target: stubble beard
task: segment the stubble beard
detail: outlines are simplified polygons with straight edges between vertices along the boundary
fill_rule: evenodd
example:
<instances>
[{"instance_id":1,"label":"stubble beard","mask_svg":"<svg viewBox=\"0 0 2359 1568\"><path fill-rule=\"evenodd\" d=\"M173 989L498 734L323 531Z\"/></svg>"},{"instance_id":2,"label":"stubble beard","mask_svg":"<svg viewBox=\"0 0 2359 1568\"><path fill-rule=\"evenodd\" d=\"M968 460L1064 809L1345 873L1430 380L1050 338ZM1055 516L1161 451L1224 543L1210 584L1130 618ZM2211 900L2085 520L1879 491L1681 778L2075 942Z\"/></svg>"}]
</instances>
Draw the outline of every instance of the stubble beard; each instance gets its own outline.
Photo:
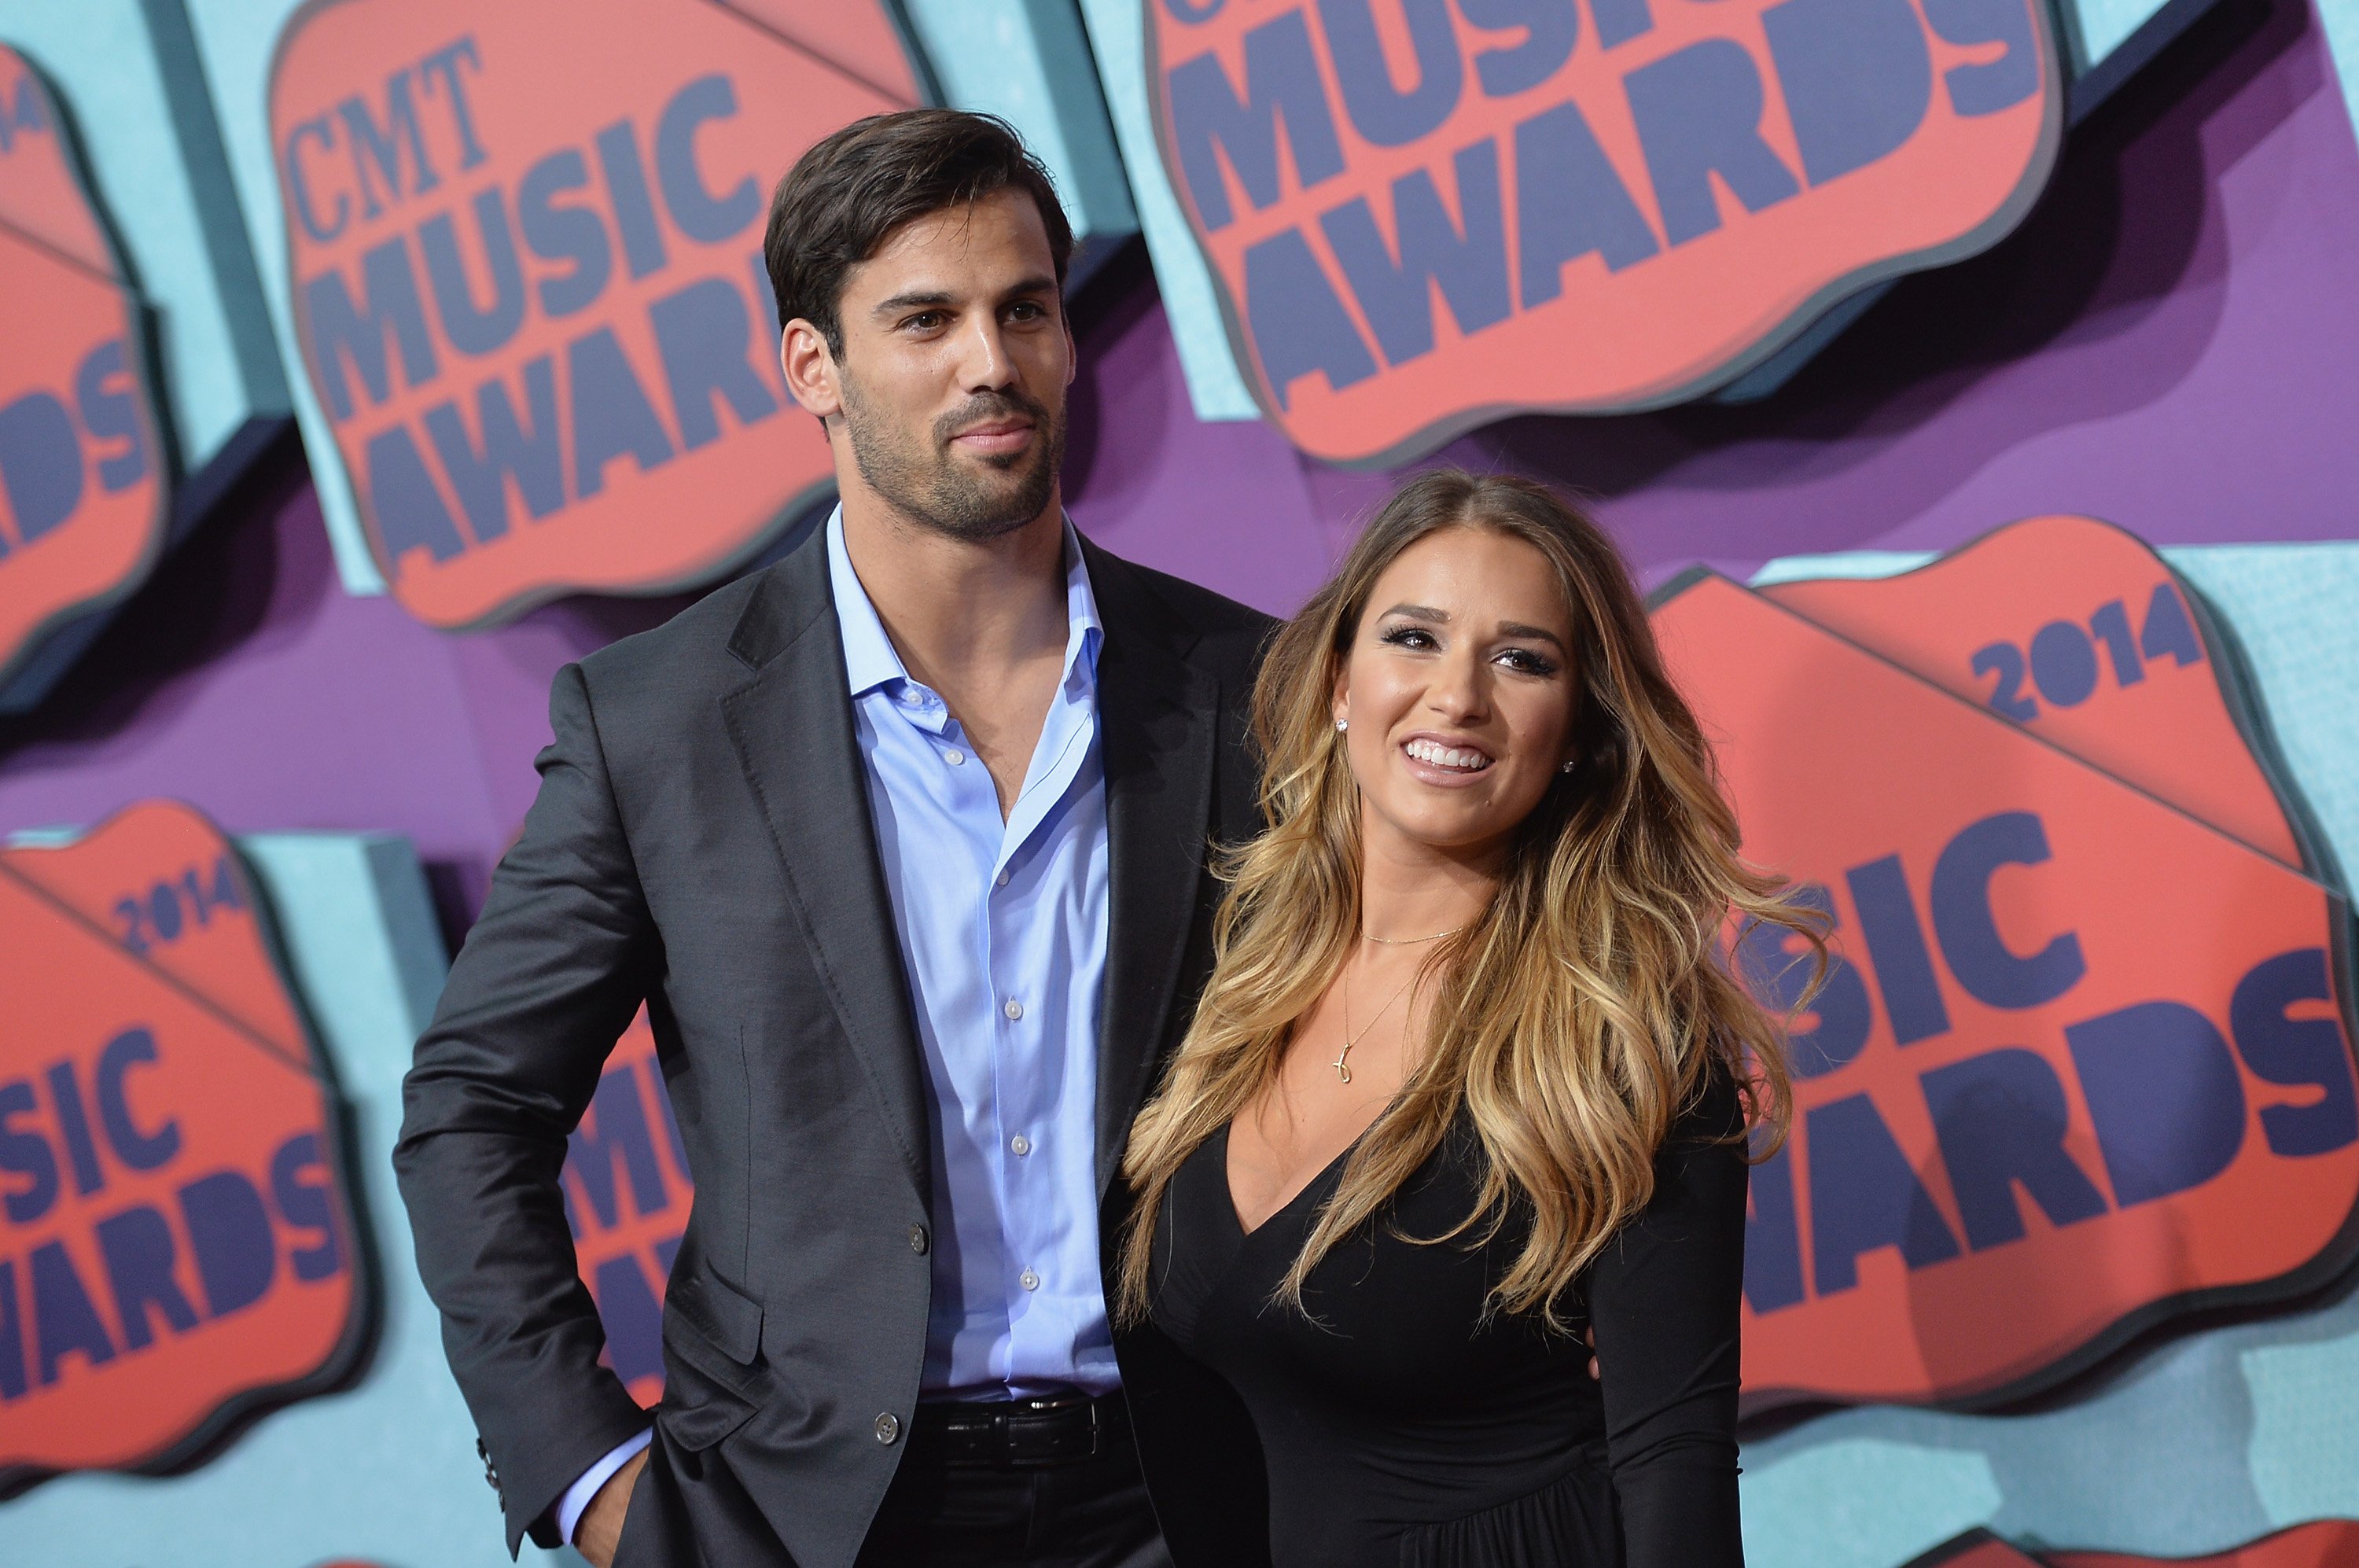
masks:
<instances>
[{"instance_id":1,"label":"stubble beard","mask_svg":"<svg viewBox=\"0 0 2359 1568\"><path fill-rule=\"evenodd\" d=\"M1064 414L1016 391L977 395L922 430L914 430L867 400L852 376L842 374L840 383L847 437L861 477L885 501L910 522L966 542L984 542L1011 533L1040 517L1053 494L1060 468L1065 438ZM1005 458L984 458L989 475L976 474L951 452L953 432L983 421L1015 415L1032 419L1037 439L1023 451ZM1010 474L1017 477L1013 485L994 479Z\"/></svg>"}]
</instances>

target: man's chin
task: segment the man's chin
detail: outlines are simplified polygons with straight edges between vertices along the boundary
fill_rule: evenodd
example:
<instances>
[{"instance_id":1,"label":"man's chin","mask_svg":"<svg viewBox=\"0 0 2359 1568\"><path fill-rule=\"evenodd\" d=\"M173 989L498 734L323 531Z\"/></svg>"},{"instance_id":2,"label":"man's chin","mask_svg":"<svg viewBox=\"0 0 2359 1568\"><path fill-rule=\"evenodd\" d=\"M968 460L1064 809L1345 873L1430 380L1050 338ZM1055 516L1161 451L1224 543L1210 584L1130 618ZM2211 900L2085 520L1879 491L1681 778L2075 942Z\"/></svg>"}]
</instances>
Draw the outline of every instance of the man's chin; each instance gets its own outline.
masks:
<instances>
[{"instance_id":1,"label":"man's chin","mask_svg":"<svg viewBox=\"0 0 2359 1568\"><path fill-rule=\"evenodd\" d=\"M977 452L956 441L949 443L943 454L944 468L954 474L972 475L978 482L994 475L1013 485L1021 484L1041 459L1041 444L1037 436L1019 449L996 452Z\"/></svg>"},{"instance_id":2,"label":"man's chin","mask_svg":"<svg viewBox=\"0 0 2359 1568\"><path fill-rule=\"evenodd\" d=\"M955 467L928 499L927 512L951 531L973 539L1001 537L1034 521L1047 506L1054 486L1038 483L1038 470L1021 469L1011 471L964 463Z\"/></svg>"}]
</instances>

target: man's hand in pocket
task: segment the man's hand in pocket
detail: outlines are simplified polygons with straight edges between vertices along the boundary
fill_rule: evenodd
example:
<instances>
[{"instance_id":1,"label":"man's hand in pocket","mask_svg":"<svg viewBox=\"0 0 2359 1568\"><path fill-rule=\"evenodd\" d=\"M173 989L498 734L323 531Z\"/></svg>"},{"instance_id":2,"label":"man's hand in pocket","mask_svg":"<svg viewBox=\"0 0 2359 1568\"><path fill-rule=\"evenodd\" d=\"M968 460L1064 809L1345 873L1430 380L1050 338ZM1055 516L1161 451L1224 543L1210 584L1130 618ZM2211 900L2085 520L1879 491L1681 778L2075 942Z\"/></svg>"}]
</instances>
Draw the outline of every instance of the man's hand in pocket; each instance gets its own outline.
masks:
<instances>
[{"instance_id":1,"label":"man's hand in pocket","mask_svg":"<svg viewBox=\"0 0 2359 1568\"><path fill-rule=\"evenodd\" d=\"M604 1482L583 1512L576 1527L574 1543L578 1551L596 1568L609 1568L619 1544L633 1488L648 1458L645 1449L626 1462Z\"/></svg>"}]
</instances>

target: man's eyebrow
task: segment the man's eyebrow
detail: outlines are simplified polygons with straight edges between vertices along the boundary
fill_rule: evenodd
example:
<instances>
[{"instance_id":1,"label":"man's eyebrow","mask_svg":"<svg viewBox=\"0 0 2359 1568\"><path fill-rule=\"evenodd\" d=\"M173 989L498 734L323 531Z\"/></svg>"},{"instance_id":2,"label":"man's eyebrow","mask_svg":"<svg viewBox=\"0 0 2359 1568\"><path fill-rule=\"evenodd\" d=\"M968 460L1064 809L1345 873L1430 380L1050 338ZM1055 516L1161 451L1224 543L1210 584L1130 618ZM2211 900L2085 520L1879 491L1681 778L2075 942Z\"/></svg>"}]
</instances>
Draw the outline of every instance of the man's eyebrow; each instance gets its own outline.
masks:
<instances>
[{"instance_id":1,"label":"man's eyebrow","mask_svg":"<svg viewBox=\"0 0 2359 1568\"><path fill-rule=\"evenodd\" d=\"M885 299L874 308L872 314L880 315L912 308L937 308L955 303L954 297L947 290L921 290L902 293Z\"/></svg>"},{"instance_id":2,"label":"man's eyebrow","mask_svg":"<svg viewBox=\"0 0 2359 1568\"><path fill-rule=\"evenodd\" d=\"M1566 648L1563 640L1556 634L1545 628L1522 623L1504 622L1499 625L1499 634L1505 637L1544 640L1555 646L1561 651Z\"/></svg>"},{"instance_id":3,"label":"man's eyebrow","mask_svg":"<svg viewBox=\"0 0 2359 1568\"><path fill-rule=\"evenodd\" d=\"M956 305L960 299L948 289L927 289L905 291L884 299L873 308L872 314L881 316L913 309L937 309ZM1057 292L1058 286L1053 277L1042 275L1023 278L1005 290L1002 299L1014 299Z\"/></svg>"}]
</instances>

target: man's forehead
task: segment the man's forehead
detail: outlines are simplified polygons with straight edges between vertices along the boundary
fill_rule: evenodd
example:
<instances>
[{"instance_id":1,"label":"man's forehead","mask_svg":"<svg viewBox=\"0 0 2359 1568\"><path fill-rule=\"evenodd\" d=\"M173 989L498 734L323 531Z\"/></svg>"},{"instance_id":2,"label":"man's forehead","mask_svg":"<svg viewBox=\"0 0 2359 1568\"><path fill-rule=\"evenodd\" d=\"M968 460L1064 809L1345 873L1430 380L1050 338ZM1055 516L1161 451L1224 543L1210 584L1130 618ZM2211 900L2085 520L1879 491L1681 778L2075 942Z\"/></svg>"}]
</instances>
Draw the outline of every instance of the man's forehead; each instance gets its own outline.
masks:
<instances>
[{"instance_id":1,"label":"man's forehead","mask_svg":"<svg viewBox=\"0 0 2359 1568\"><path fill-rule=\"evenodd\" d=\"M1029 278L1055 276L1046 229L1028 193L1004 189L970 202L940 209L910 220L890 232L873 256L853 267L846 278L847 291L874 299L919 292L952 298L1004 291Z\"/></svg>"}]
</instances>

